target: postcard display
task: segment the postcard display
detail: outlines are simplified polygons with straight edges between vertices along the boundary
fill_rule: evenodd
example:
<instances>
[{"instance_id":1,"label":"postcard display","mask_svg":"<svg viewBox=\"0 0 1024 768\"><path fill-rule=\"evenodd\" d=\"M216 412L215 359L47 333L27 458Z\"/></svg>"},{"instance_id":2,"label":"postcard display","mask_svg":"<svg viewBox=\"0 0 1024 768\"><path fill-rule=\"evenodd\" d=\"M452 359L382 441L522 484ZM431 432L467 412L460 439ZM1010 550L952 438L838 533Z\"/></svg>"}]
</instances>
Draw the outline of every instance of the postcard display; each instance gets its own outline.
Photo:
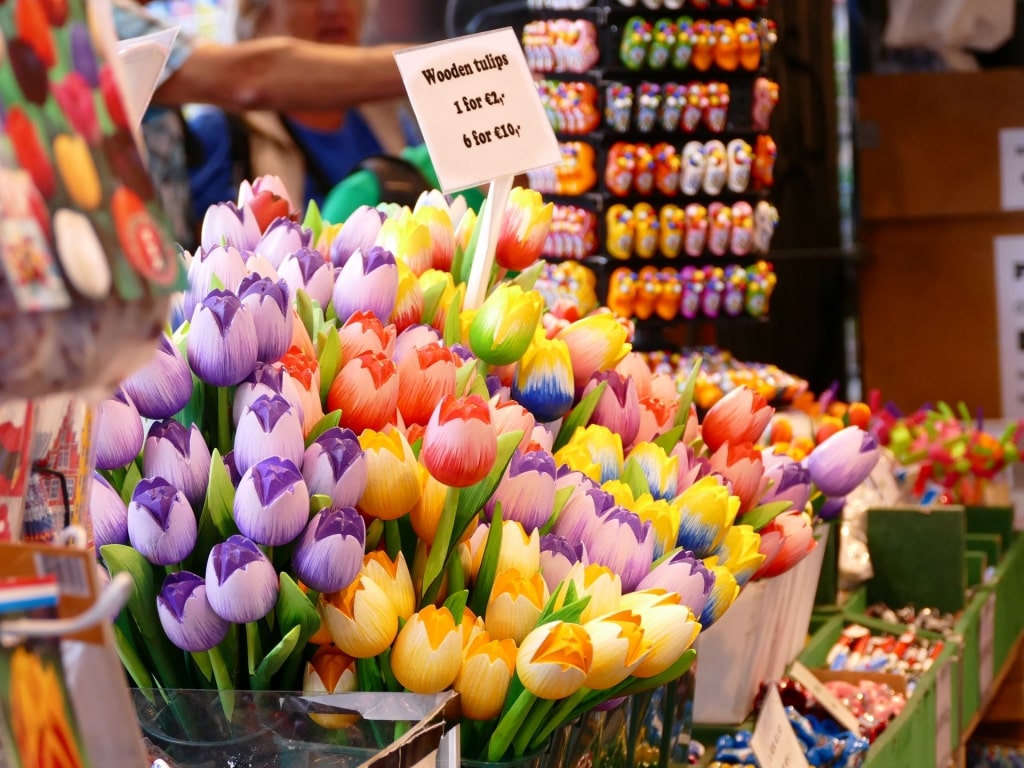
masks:
<instances>
[{"instance_id":1,"label":"postcard display","mask_svg":"<svg viewBox=\"0 0 1024 768\"><path fill-rule=\"evenodd\" d=\"M530 174L530 184L557 202L545 258L581 261L596 272L597 297L618 315L636 321L639 348L663 349L662 334L670 327L693 322L766 317L776 276L767 256L779 214L769 200L777 148L769 133L771 114L779 97L778 84L767 75L767 62L776 38L775 25L764 16L766 0L734 0L730 2L641 3L601 0L579 11L537 11L522 32L527 58L539 78L539 92L561 142L563 163L555 169Z\"/></svg>"},{"instance_id":2,"label":"postcard display","mask_svg":"<svg viewBox=\"0 0 1024 768\"><path fill-rule=\"evenodd\" d=\"M126 685L108 620L126 599L131 586L122 578L102 587L83 517L93 468L90 443L92 403L148 359L165 322L171 293L182 288L183 272L136 141L108 2L41 2L18 0L0 6L0 278L0 497L0 765L144 765L145 753Z\"/></svg>"}]
</instances>

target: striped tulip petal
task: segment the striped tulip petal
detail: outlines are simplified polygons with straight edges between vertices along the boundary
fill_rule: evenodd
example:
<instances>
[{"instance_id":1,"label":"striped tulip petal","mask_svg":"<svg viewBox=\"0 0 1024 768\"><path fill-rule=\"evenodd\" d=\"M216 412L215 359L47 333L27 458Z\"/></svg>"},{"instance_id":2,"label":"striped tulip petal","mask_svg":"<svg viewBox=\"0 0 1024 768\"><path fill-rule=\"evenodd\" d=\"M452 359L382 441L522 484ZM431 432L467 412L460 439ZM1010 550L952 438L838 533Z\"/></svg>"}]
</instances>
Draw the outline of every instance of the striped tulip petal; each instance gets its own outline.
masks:
<instances>
[{"instance_id":1,"label":"striped tulip petal","mask_svg":"<svg viewBox=\"0 0 1024 768\"><path fill-rule=\"evenodd\" d=\"M458 674L462 661L462 646L461 635L449 610L444 607L427 606L413 615L400 631L395 639L391 656L392 669L398 681L407 689L415 693L424 694L437 693L451 686Z\"/></svg>"},{"instance_id":2,"label":"striped tulip petal","mask_svg":"<svg viewBox=\"0 0 1024 768\"><path fill-rule=\"evenodd\" d=\"M330 497L335 507L354 507L359 501L367 486L367 464L357 436L349 429L333 428L326 431L314 440L306 450L302 462L303 477L311 495L319 494Z\"/></svg>"},{"instance_id":3,"label":"striped tulip petal","mask_svg":"<svg viewBox=\"0 0 1024 768\"><path fill-rule=\"evenodd\" d=\"M165 333L160 339L157 348L149 362L122 382L121 389L133 402L142 416L153 419L169 418L186 406L192 394L193 382L191 372L181 353Z\"/></svg>"},{"instance_id":4,"label":"striped tulip petal","mask_svg":"<svg viewBox=\"0 0 1024 768\"><path fill-rule=\"evenodd\" d=\"M177 647L185 651L198 652L206 651L218 645L228 635L229 622L216 614L208 602L206 591L206 584L203 578L186 570L167 575L157 598L157 611L162 628L170 641Z\"/></svg>"},{"instance_id":5,"label":"striped tulip petal","mask_svg":"<svg viewBox=\"0 0 1024 768\"><path fill-rule=\"evenodd\" d=\"M233 623L247 623L263 618L273 609L277 599L279 587L277 572L267 557L251 540L239 535L234 535L213 547L208 558L205 576L207 597L213 610L221 617Z\"/></svg>"},{"instance_id":6,"label":"striped tulip petal","mask_svg":"<svg viewBox=\"0 0 1024 768\"><path fill-rule=\"evenodd\" d=\"M270 457L256 463L244 473L234 496L233 515L240 532L257 543L267 546L279 546L293 542L304 529L309 515L309 493L301 473L292 461L278 457Z\"/></svg>"},{"instance_id":7,"label":"striped tulip petal","mask_svg":"<svg viewBox=\"0 0 1024 768\"><path fill-rule=\"evenodd\" d=\"M297 542L293 556L293 564L296 574L303 583L318 592L337 592L351 584L361 570L365 537L365 522L355 509L334 507L320 511L310 520Z\"/></svg>"},{"instance_id":8,"label":"striped tulip petal","mask_svg":"<svg viewBox=\"0 0 1024 768\"><path fill-rule=\"evenodd\" d=\"M342 424L357 433L367 430L380 430L395 418L399 391L399 383L395 364L383 354L367 352L347 361L338 373L330 387L327 400L328 409L342 411Z\"/></svg>"},{"instance_id":9,"label":"striped tulip petal","mask_svg":"<svg viewBox=\"0 0 1024 768\"><path fill-rule=\"evenodd\" d=\"M205 297L193 313L187 341L187 355L190 366L198 378L211 385L223 387L237 384L249 376L257 364L259 347L254 319L248 308L243 305L236 295L227 291L213 290Z\"/></svg>"},{"instance_id":10,"label":"striped tulip petal","mask_svg":"<svg viewBox=\"0 0 1024 768\"><path fill-rule=\"evenodd\" d=\"M100 404L96 416L95 432L97 436L95 450L96 468L101 469L117 469L125 466L135 459L143 447L144 435L142 419L132 400L123 391L118 390L115 394Z\"/></svg>"},{"instance_id":11,"label":"striped tulip petal","mask_svg":"<svg viewBox=\"0 0 1024 768\"><path fill-rule=\"evenodd\" d=\"M420 459L433 476L446 485L457 487L467 487L481 481L492 470L497 454L497 438L490 420L490 411L486 401L477 394L458 399L451 395L446 395L436 406L425 429Z\"/></svg>"},{"instance_id":12,"label":"striped tulip petal","mask_svg":"<svg viewBox=\"0 0 1024 768\"><path fill-rule=\"evenodd\" d=\"M131 545L148 560L155 565L171 565L179 563L191 553L197 539L197 527L196 516L185 497L162 478L144 478L137 484L128 507L128 532Z\"/></svg>"}]
</instances>

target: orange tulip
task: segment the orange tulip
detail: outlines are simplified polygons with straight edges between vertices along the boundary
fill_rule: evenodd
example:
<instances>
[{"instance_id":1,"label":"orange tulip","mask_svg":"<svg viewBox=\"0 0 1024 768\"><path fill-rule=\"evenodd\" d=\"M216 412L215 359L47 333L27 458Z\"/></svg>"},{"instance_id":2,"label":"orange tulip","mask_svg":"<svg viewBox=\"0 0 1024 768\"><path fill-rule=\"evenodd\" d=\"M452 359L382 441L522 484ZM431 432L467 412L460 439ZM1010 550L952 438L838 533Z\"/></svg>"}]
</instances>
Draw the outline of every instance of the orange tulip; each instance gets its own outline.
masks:
<instances>
[{"instance_id":1,"label":"orange tulip","mask_svg":"<svg viewBox=\"0 0 1024 768\"><path fill-rule=\"evenodd\" d=\"M405 437L394 427L389 426L383 431L365 430L359 436L360 445L363 450L367 468L367 486L358 504L359 510L372 517L384 520L398 519L412 510L419 500L422 491L417 473L417 462Z\"/></svg>"},{"instance_id":2,"label":"orange tulip","mask_svg":"<svg viewBox=\"0 0 1024 768\"><path fill-rule=\"evenodd\" d=\"M379 430L393 421L396 413L399 386L395 364L385 354L367 352L349 360L344 364L331 385L327 400L328 409L342 411L341 422L342 426L348 427L358 434L366 430Z\"/></svg>"},{"instance_id":3,"label":"orange tulip","mask_svg":"<svg viewBox=\"0 0 1024 768\"><path fill-rule=\"evenodd\" d=\"M438 608L431 605L412 615L395 640L391 658L392 669L399 682L410 691L421 694L437 693L451 686L459 672L462 660L462 650L461 635L449 610L444 607Z\"/></svg>"},{"instance_id":4,"label":"orange tulip","mask_svg":"<svg viewBox=\"0 0 1024 768\"><path fill-rule=\"evenodd\" d=\"M525 688L539 698L551 700L564 699L579 690L584 684L592 666L594 653L590 636L581 625L559 621L547 623L535 629L524 639L516 658L516 669Z\"/></svg>"},{"instance_id":5,"label":"orange tulip","mask_svg":"<svg viewBox=\"0 0 1024 768\"><path fill-rule=\"evenodd\" d=\"M471 720L488 720L496 717L501 713L512 677L516 659L517 651L515 643L511 639L499 640L491 639L483 632L465 650L460 670L453 687L461 694L462 714Z\"/></svg>"},{"instance_id":6,"label":"orange tulip","mask_svg":"<svg viewBox=\"0 0 1024 768\"><path fill-rule=\"evenodd\" d=\"M499 572L495 578L485 614L485 627L490 636L499 640L510 639L517 643L521 642L535 626L548 597L547 587L540 573L536 572L527 577L514 568Z\"/></svg>"}]
</instances>

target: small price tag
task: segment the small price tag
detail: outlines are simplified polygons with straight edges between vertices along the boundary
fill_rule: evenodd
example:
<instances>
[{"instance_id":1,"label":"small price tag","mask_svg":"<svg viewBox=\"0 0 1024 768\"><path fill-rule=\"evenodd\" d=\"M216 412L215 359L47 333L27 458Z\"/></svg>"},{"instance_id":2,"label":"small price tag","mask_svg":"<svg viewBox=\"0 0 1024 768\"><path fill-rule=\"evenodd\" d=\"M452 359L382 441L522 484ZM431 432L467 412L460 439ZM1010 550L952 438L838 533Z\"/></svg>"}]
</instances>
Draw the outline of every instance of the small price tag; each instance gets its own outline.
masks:
<instances>
[{"instance_id":1,"label":"small price tag","mask_svg":"<svg viewBox=\"0 0 1024 768\"><path fill-rule=\"evenodd\" d=\"M951 703L951 683L952 663L946 662L940 665L936 675L935 714L936 721L935 744L936 768L948 768L952 760L951 725L952 720Z\"/></svg>"},{"instance_id":2,"label":"small price tag","mask_svg":"<svg viewBox=\"0 0 1024 768\"><path fill-rule=\"evenodd\" d=\"M1001 184L1001 202L1003 210L1024 210L1024 128L1007 128L999 131Z\"/></svg>"},{"instance_id":3,"label":"small price tag","mask_svg":"<svg viewBox=\"0 0 1024 768\"><path fill-rule=\"evenodd\" d=\"M794 662L789 673L790 678L801 684L829 714L834 720L847 730L856 734L860 734L860 723L850 710L809 670L799 662Z\"/></svg>"},{"instance_id":4,"label":"small price tag","mask_svg":"<svg viewBox=\"0 0 1024 768\"><path fill-rule=\"evenodd\" d=\"M987 695L990 690L994 675L994 645L996 602L995 594L993 592L986 601L982 609L980 617L979 640L979 682L980 692L983 697Z\"/></svg>"},{"instance_id":5,"label":"small price tag","mask_svg":"<svg viewBox=\"0 0 1024 768\"><path fill-rule=\"evenodd\" d=\"M789 721L777 690L773 685L764 700L751 740L751 746L759 763L762 768L808 768L808 763L803 749Z\"/></svg>"},{"instance_id":6,"label":"small price tag","mask_svg":"<svg viewBox=\"0 0 1024 768\"><path fill-rule=\"evenodd\" d=\"M545 112L517 36L511 27L399 51L395 57L410 100L443 190L451 192L479 185L492 180L559 163L561 158L557 140Z\"/></svg>"}]
</instances>

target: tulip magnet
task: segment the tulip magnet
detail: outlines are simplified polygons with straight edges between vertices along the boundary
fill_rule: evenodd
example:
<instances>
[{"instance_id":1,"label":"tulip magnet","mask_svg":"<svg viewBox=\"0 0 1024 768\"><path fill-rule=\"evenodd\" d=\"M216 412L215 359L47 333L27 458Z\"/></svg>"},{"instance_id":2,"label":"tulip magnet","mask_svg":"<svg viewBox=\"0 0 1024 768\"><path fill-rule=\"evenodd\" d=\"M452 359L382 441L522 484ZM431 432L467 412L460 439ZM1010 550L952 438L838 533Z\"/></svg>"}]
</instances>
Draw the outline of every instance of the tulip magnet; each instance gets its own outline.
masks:
<instances>
[{"instance_id":1,"label":"tulip magnet","mask_svg":"<svg viewBox=\"0 0 1024 768\"><path fill-rule=\"evenodd\" d=\"M710 69L714 61L714 49L718 40L711 22L704 20L696 20L693 25L693 36L694 42L691 63L696 69L703 72Z\"/></svg>"},{"instance_id":2,"label":"tulip magnet","mask_svg":"<svg viewBox=\"0 0 1024 768\"><path fill-rule=\"evenodd\" d=\"M735 317L743 314L747 284L747 274L745 269L738 265L730 265L725 272L725 288L722 299L722 306L725 314L731 317Z\"/></svg>"},{"instance_id":3,"label":"tulip magnet","mask_svg":"<svg viewBox=\"0 0 1024 768\"><path fill-rule=\"evenodd\" d=\"M773 234L778 222L778 211L772 204L766 201L760 201L754 210L753 219L753 230L751 248L752 253L765 254L769 252Z\"/></svg>"},{"instance_id":4,"label":"tulip magnet","mask_svg":"<svg viewBox=\"0 0 1024 768\"><path fill-rule=\"evenodd\" d=\"M751 250L754 226L753 210L748 202L738 202L733 205L731 210L732 218L732 226L729 249L735 256L746 256Z\"/></svg>"},{"instance_id":5,"label":"tulip magnet","mask_svg":"<svg viewBox=\"0 0 1024 768\"><path fill-rule=\"evenodd\" d=\"M728 159L725 145L720 140L713 140L705 143L705 153L707 164L703 180L703 188L705 193L716 197L721 193L727 180L728 172Z\"/></svg>"},{"instance_id":6,"label":"tulip magnet","mask_svg":"<svg viewBox=\"0 0 1024 768\"><path fill-rule=\"evenodd\" d=\"M678 194L680 182L681 159L674 145L663 142L654 146L655 172L654 184L659 193L666 196L674 196Z\"/></svg>"},{"instance_id":7,"label":"tulip magnet","mask_svg":"<svg viewBox=\"0 0 1024 768\"><path fill-rule=\"evenodd\" d=\"M707 86L701 82L692 82L686 86L686 98L680 119L681 130L687 133L691 133L695 131L701 120L707 107Z\"/></svg>"},{"instance_id":8,"label":"tulip magnet","mask_svg":"<svg viewBox=\"0 0 1024 768\"><path fill-rule=\"evenodd\" d=\"M758 136L755 147L753 165L751 174L753 190L758 191L774 186L774 170L777 154L777 148L773 139L769 135L763 134Z\"/></svg>"},{"instance_id":9,"label":"tulip magnet","mask_svg":"<svg viewBox=\"0 0 1024 768\"><path fill-rule=\"evenodd\" d=\"M732 222L731 208L720 202L713 202L708 208L708 215L709 223L707 249L715 256L724 256L728 251Z\"/></svg>"},{"instance_id":10,"label":"tulip magnet","mask_svg":"<svg viewBox=\"0 0 1024 768\"><path fill-rule=\"evenodd\" d=\"M763 43L758 29L750 19L742 18L735 21L735 27L738 39L740 64L746 71L756 71L761 65L763 49Z\"/></svg>"},{"instance_id":11,"label":"tulip magnet","mask_svg":"<svg viewBox=\"0 0 1024 768\"><path fill-rule=\"evenodd\" d=\"M725 288L724 271L720 266L705 270L705 278L704 287L701 297L701 310L706 317L717 318L721 307L722 299Z\"/></svg>"},{"instance_id":12,"label":"tulip magnet","mask_svg":"<svg viewBox=\"0 0 1024 768\"><path fill-rule=\"evenodd\" d=\"M710 83L707 87L707 100L704 108L703 117L705 123L709 130L716 133L720 133L726 129L729 105L731 100L729 86L724 82Z\"/></svg>"},{"instance_id":13,"label":"tulip magnet","mask_svg":"<svg viewBox=\"0 0 1024 768\"><path fill-rule=\"evenodd\" d=\"M686 216L686 233L684 243L684 249L687 255L696 258L703 254L707 240L709 226L707 209L701 204L694 203L687 206L685 210Z\"/></svg>"},{"instance_id":14,"label":"tulip magnet","mask_svg":"<svg viewBox=\"0 0 1024 768\"><path fill-rule=\"evenodd\" d=\"M686 87L676 83L667 83L663 87L661 110L659 114L659 123L662 130L670 132L674 132L679 128L680 120L687 96Z\"/></svg>"},{"instance_id":15,"label":"tulip magnet","mask_svg":"<svg viewBox=\"0 0 1024 768\"><path fill-rule=\"evenodd\" d=\"M727 186L730 191L740 194L746 190L750 182L750 177L753 160L753 149L744 139L733 139L727 146L728 171Z\"/></svg>"},{"instance_id":16,"label":"tulip magnet","mask_svg":"<svg viewBox=\"0 0 1024 768\"><path fill-rule=\"evenodd\" d=\"M671 269L662 269L659 273L660 290L655 305L655 312L658 317L666 321L670 321L676 318L679 312L682 290L682 283L678 271Z\"/></svg>"},{"instance_id":17,"label":"tulip magnet","mask_svg":"<svg viewBox=\"0 0 1024 768\"><path fill-rule=\"evenodd\" d=\"M653 207L648 203L638 203L633 210L633 216L635 224L635 230L634 251L637 256L644 259L648 259L654 256L658 249L659 236L658 238L659 226L658 215Z\"/></svg>"},{"instance_id":18,"label":"tulip magnet","mask_svg":"<svg viewBox=\"0 0 1024 768\"><path fill-rule=\"evenodd\" d=\"M779 83L763 76L756 79L754 85L754 101L752 111L752 120L754 129L758 131L769 131L772 114L779 100Z\"/></svg>"},{"instance_id":19,"label":"tulip magnet","mask_svg":"<svg viewBox=\"0 0 1024 768\"><path fill-rule=\"evenodd\" d=\"M610 256L617 259L624 260L629 259L632 254L635 232L635 225L633 211L623 204L613 204L606 213L606 247Z\"/></svg>"},{"instance_id":20,"label":"tulip magnet","mask_svg":"<svg viewBox=\"0 0 1024 768\"><path fill-rule=\"evenodd\" d=\"M653 192L656 167L656 162L654 152L649 144L641 143L636 145L636 165L633 184L634 191L641 195L649 195Z\"/></svg>"},{"instance_id":21,"label":"tulip magnet","mask_svg":"<svg viewBox=\"0 0 1024 768\"><path fill-rule=\"evenodd\" d=\"M634 314L638 320L647 320L653 315L655 303L658 299L661 287L658 278L658 269L652 266L646 266L638 272L638 288L634 305Z\"/></svg>"},{"instance_id":22,"label":"tulip magnet","mask_svg":"<svg viewBox=\"0 0 1024 768\"><path fill-rule=\"evenodd\" d=\"M700 313L700 299L703 288L704 275L702 270L687 266L680 274L681 287L680 314L687 319L694 319Z\"/></svg>"},{"instance_id":23,"label":"tulip magnet","mask_svg":"<svg viewBox=\"0 0 1024 768\"><path fill-rule=\"evenodd\" d=\"M654 70L661 70L668 66L672 53L676 46L676 24L670 19L664 18L656 21L653 27L651 43L648 49L647 57L648 67Z\"/></svg>"},{"instance_id":24,"label":"tulip magnet","mask_svg":"<svg viewBox=\"0 0 1024 768\"><path fill-rule=\"evenodd\" d=\"M739 64L739 46L736 31L731 21L724 20L715 21L713 26L716 33L716 43L714 49L714 63L724 71L735 71Z\"/></svg>"},{"instance_id":25,"label":"tulip magnet","mask_svg":"<svg viewBox=\"0 0 1024 768\"><path fill-rule=\"evenodd\" d=\"M680 186L683 195L692 196L698 194L702 186L707 166L707 159L705 151L705 145L700 142L692 141L683 146Z\"/></svg>"},{"instance_id":26,"label":"tulip magnet","mask_svg":"<svg viewBox=\"0 0 1024 768\"><path fill-rule=\"evenodd\" d=\"M609 285L607 299L607 305L616 316L626 318L633 317L634 306L637 289L637 275L627 267L621 267L613 271L609 279Z\"/></svg>"},{"instance_id":27,"label":"tulip magnet","mask_svg":"<svg viewBox=\"0 0 1024 768\"><path fill-rule=\"evenodd\" d=\"M629 130L632 118L634 98L633 87L620 83L610 83L605 89L605 122L608 127L617 132L621 133Z\"/></svg>"},{"instance_id":28,"label":"tulip magnet","mask_svg":"<svg viewBox=\"0 0 1024 768\"><path fill-rule=\"evenodd\" d=\"M635 127L642 132L649 132L654 129L662 102L661 87L658 83L642 82L637 90Z\"/></svg>"},{"instance_id":29,"label":"tulip magnet","mask_svg":"<svg viewBox=\"0 0 1024 768\"><path fill-rule=\"evenodd\" d=\"M636 146L632 144L623 142L617 142L609 149L605 172L605 182L607 187L612 194L622 197L627 195L632 188L636 171Z\"/></svg>"},{"instance_id":30,"label":"tulip magnet","mask_svg":"<svg viewBox=\"0 0 1024 768\"><path fill-rule=\"evenodd\" d=\"M652 26L647 20L639 16L633 16L626 22L625 29L620 46L620 61L627 68L631 70L638 70L642 69L646 60L647 50L652 38Z\"/></svg>"},{"instance_id":31,"label":"tulip magnet","mask_svg":"<svg viewBox=\"0 0 1024 768\"><path fill-rule=\"evenodd\" d=\"M668 258L673 259L677 257L682 247L686 224L686 214L678 205L669 204L662 207L659 213L659 249L662 255Z\"/></svg>"},{"instance_id":32,"label":"tulip magnet","mask_svg":"<svg viewBox=\"0 0 1024 768\"><path fill-rule=\"evenodd\" d=\"M692 58L693 49L696 41L694 36L693 21L689 16L678 18L676 34L676 45L672 57L672 67L679 70L687 68Z\"/></svg>"}]
</instances>

